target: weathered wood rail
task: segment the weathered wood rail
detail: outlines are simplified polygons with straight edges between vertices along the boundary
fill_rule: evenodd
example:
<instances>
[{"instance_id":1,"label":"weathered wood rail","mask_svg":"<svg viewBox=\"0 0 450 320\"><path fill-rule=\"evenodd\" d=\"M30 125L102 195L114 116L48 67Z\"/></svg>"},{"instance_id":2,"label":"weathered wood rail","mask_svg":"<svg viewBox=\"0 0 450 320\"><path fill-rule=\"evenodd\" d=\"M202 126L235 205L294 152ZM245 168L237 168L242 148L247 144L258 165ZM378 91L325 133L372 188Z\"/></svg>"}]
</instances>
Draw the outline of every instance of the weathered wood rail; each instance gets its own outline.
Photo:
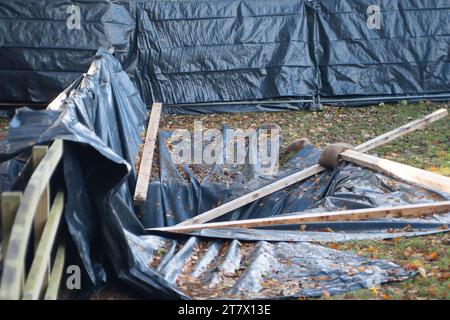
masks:
<instances>
[{"instance_id":1,"label":"weathered wood rail","mask_svg":"<svg viewBox=\"0 0 450 320\"><path fill-rule=\"evenodd\" d=\"M50 147L44 146L35 146L32 151L31 161L33 168L33 172L23 191L4 192L1 196L1 217L3 241L2 245L3 267L0 285L0 299L5 300L35 300L42 299L53 300L57 299L65 261L65 246L60 224L64 207L64 193L61 189L56 191L53 203L50 190L52 178L62 158L63 152L63 140L56 140ZM31 265L26 263L31 260Z\"/></svg>"}]
</instances>

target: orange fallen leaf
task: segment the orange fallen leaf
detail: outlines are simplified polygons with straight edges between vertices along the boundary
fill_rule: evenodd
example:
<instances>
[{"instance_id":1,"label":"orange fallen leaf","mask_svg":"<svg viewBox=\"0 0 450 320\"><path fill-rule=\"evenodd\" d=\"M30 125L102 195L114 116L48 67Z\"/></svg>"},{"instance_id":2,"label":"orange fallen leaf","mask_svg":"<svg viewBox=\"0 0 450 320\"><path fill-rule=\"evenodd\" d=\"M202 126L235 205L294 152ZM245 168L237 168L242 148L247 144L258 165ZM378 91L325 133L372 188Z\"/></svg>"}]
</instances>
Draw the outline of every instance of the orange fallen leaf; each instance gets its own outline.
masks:
<instances>
[{"instance_id":1,"label":"orange fallen leaf","mask_svg":"<svg viewBox=\"0 0 450 320\"><path fill-rule=\"evenodd\" d=\"M436 293L436 288L433 286L428 288L428 292L429 292L431 296L436 296L437 292Z\"/></svg>"},{"instance_id":2,"label":"orange fallen leaf","mask_svg":"<svg viewBox=\"0 0 450 320\"><path fill-rule=\"evenodd\" d=\"M338 244L334 243L330 244L329 244L328 248L329 246L329 248L337 250L338 248Z\"/></svg>"},{"instance_id":3,"label":"orange fallen leaf","mask_svg":"<svg viewBox=\"0 0 450 320\"><path fill-rule=\"evenodd\" d=\"M405 265L405 269L410 270L408 271L413 271L418 269L418 265L417 265L414 263L408 263Z\"/></svg>"},{"instance_id":4,"label":"orange fallen leaf","mask_svg":"<svg viewBox=\"0 0 450 320\"><path fill-rule=\"evenodd\" d=\"M428 257L428 260L433 261L437 260L439 256L438 255L436 252L432 252Z\"/></svg>"}]
</instances>

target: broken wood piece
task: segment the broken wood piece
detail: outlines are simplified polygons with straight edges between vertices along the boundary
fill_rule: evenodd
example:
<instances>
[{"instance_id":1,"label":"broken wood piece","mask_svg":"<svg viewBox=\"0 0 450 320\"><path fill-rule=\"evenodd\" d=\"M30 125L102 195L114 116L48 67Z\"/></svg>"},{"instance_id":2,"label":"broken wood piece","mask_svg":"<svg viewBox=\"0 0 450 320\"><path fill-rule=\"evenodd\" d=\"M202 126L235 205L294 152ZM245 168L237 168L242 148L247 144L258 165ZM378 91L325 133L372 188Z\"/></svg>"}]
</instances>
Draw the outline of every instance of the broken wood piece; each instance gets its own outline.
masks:
<instances>
[{"instance_id":1,"label":"broken wood piece","mask_svg":"<svg viewBox=\"0 0 450 320\"><path fill-rule=\"evenodd\" d=\"M224 204L178 224L180 226L203 223L207 222L230 212L243 206L296 183L309 178L327 169L317 164L312 166L275 182ZM368 141L356 147L355 150L362 152L368 151L391 141L412 131L422 128L428 124L445 117L448 113L446 109L441 109L423 118L416 120Z\"/></svg>"},{"instance_id":2,"label":"broken wood piece","mask_svg":"<svg viewBox=\"0 0 450 320\"><path fill-rule=\"evenodd\" d=\"M389 160L370 155L365 154L352 150L346 150L340 154L340 158L346 161L352 162L360 166L369 168L376 171L383 173L389 176L394 176L408 182L416 184L425 188L443 192L450 194L450 178L424 170Z\"/></svg>"},{"instance_id":3,"label":"broken wood piece","mask_svg":"<svg viewBox=\"0 0 450 320\"><path fill-rule=\"evenodd\" d=\"M281 225L291 225L307 223L327 222L338 221L358 221L389 217L396 218L419 217L436 214L441 214L450 212L450 201L406 205L393 207L386 207L370 208L329 212L311 213L279 216L266 218L210 223L189 225L185 226L176 226L160 228L156 228L146 229L149 231L161 231L183 233L187 233L195 230L217 228L251 228Z\"/></svg>"},{"instance_id":4,"label":"broken wood piece","mask_svg":"<svg viewBox=\"0 0 450 320\"><path fill-rule=\"evenodd\" d=\"M140 163L138 175L134 197L134 205L139 206L145 205L147 197L147 193L151 174L153 158L159 125L160 118L162 107L162 103L153 103L148 127L145 141Z\"/></svg>"}]
</instances>

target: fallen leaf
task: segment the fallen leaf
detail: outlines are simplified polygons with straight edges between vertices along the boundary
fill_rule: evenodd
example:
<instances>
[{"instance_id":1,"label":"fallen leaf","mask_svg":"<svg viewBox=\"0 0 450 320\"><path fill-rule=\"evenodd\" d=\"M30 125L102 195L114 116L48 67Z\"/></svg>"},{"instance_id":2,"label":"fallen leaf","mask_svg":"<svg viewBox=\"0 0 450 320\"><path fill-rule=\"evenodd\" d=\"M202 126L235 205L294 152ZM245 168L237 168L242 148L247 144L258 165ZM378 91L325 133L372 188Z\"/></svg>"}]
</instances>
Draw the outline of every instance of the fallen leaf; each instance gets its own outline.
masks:
<instances>
[{"instance_id":1,"label":"fallen leaf","mask_svg":"<svg viewBox=\"0 0 450 320\"><path fill-rule=\"evenodd\" d=\"M409 257L411 255L412 251L413 250L409 247L408 247L404 250L403 254L405 257Z\"/></svg>"},{"instance_id":2,"label":"fallen leaf","mask_svg":"<svg viewBox=\"0 0 450 320\"><path fill-rule=\"evenodd\" d=\"M441 280L446 280L450 278L450 273L448 272L441 272L440 274L439 272L438 278Z\"/></svg>"},{"instance_id":3,"label":"fallen leaf","mask_svg":"<svg viewBox=\"0 0 450 320\"><path fill-rule=\"evenodd\" d=\"M432 252L428 257L428 260L433 261L437 260L439 256L438 255L436 252Z\"/></svg>"},{"instance_id":4,"label":"fallen leaf","mask_svg":"<svg viewBox=\"0 0 450 320\"><path fill-rule=\"evenodd\" d=\"M332 296L330 294L327 290L323 290L322 293L322 298L327 299L328 299Z\"/></svg>"},{"instance_id":5,"label":"fallen leaf","mask_svg":"<svg viewBox=\"0 0 450 320\"><path fill-rule=\"evenodd\" d=\"M377 248L373 246L369 246L367 250L368 252L374 254L372 253L377 253L378 251L378 249Z\"/></svg>"},{"instance_id":6,"label":"fallen leaf","mask_svg":"<svg viewBox=\"0 0 450 320\"><path fill-rule=\"evenodd\" d=\"M436 293L436 288L433 286L429 287L427 290L430 294L432 296L436 296L437 292Z\"/></svg>"},{"instance_id":7,"label":"fallen leaf","mask_svg":"<svg viewBox=\"0 0 450 320\"><path fill-rule=\"evenodd\" d=\"M378 294L378 289L375 287L369 288L370 292L371 290L372 295L377 296L378 296L379 292Z\"/></svg>"},{"instance_id":8,"label":"fallen leaf","mask_svg":"<svg viewBox=\"0 0 450 320\"><path fill-rule=\"evenodd\" d=\"M418 270L419 274L424 278L427 279L427 275L425 269L423 267L419 267Z\"/></svg>"}]
</instances>

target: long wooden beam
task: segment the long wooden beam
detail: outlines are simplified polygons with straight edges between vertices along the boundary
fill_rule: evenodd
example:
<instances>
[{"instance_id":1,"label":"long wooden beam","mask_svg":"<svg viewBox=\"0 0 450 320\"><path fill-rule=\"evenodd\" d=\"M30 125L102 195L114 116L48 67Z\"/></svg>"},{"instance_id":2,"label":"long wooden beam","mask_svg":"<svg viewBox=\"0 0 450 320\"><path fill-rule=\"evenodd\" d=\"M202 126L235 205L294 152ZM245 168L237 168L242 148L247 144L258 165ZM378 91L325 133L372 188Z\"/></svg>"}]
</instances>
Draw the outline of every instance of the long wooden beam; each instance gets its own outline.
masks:
<instances>
[{"instance_id":1,"label":"long wooden beam","mask_svg":"<svg viewBox=\"0 0 450 320\"><path fill-rule=\"evenodd\" d=\"M153 103L148 127L144 147L142 153L139 169L135 192L134 197L134 204L137 206L141 206L146 203L148 187L151 176L151 172L152 168L153 158L159 125L160 118L162 107L162 103Z\"/></svg>"},{"instance_id":2,"label":"long wooden beam","mask_svg":"<svg viewBox=\"0 0 450 320\"><path fill-rule=\"evenodd\" d=\"M317 164L279 180L273 183L228 202L220 206L205 212L197 216L178 224L180 226L204 223L212 220L243 206L266 196L324 171L327 169ZM380 146L408 133L421 128L448 115L447 109L441 109L423 118L416 120L398 128L368 141L356 147L355 150L364 152Z\"/></svg>"},{"instance_id":3,"label":"long wooden beam","mask_svg":"<svg viewBox=\"0 0 450 320\"><path fill-rule=\"evenodd\" d=\"M365 154L352 150L347 150L340 154L340 158L346 161L353 162L360 166L369 168L383 173L390 176L394 176L406 181L419 185L428 189L444 192L450 194L450 178L424 170L389 160L370 155Z\"/></svg>"},{"instance_id":4,"label":"long wooden beam","mask_svg":"<svg viewBox=\"0 0 450 320\"><path fill-rule=\"evenodd\" d=\"M150 231L161 231L181 233L187 233L195 230L217 228L250 228L279 225L292 225L306 223L322 222L341 221L358 221L374 219L384 217L395 217L400 218L415 217L419 217L436 214L440 214L450 212L450 200L443 202L407 205L392 207L383 207L362 209L314 213L308 213L257 219L243 220L222 222L199 224L183 226L177 226L147 229Z\"/></svg>"}]
</instances>

